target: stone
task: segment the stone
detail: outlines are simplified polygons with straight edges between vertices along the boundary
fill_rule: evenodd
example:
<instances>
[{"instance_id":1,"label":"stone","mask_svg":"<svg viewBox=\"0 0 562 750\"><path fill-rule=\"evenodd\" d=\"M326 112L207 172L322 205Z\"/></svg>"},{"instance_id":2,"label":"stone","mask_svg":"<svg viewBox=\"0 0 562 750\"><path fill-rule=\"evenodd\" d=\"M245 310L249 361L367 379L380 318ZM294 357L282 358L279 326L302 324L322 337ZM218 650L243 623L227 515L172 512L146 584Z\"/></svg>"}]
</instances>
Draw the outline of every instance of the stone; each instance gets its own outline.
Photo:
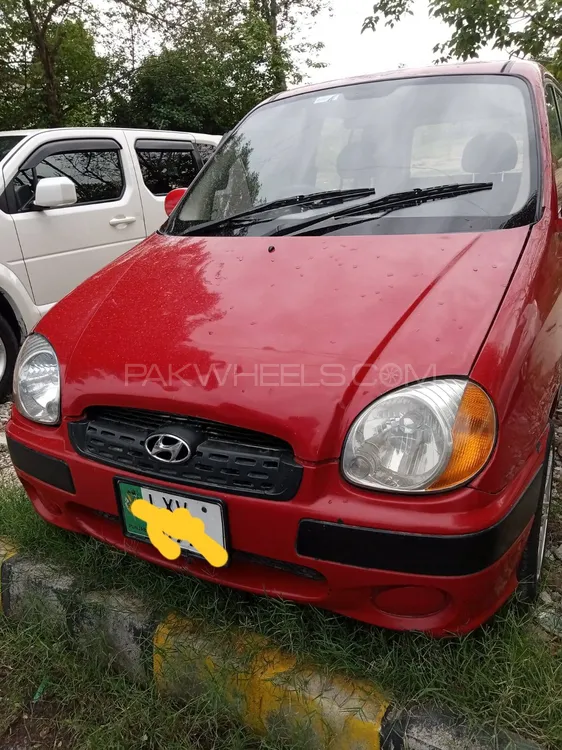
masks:
<instances>
[{"instance_id":1,"label":"stone","mask_svg":"<svg viewBox=\"0 0 562 750\"><path fill-rule=\"evenodd\" d=\"M562 638L562 614L552 609L545 609L540 611L537 615L538 622L545 631L557 637Z\"/></svg>"},{"instance_id":2,"label":"stone","mask_svg":"<svg viewBox=\"0 0 562 750\"><path fill-rule=\"evenodd\" d=\"M546 591L542 591L540 594L540 600L546 605L551 605L553 602L552 596Z\"/></svg>"},{"instance_id":3,"label":"stone","mask_svg":"<svg viewBox=\"0 0 562 750\"><path fill-rule=\"evenodd\" d=\"M66 626L67 610L71 607L75 583L74 577L58 566L36 561L18 555L7 560L3 566L3 595L4 611L7 616L16 620L26 620L34 613L43 620L57 626Z\"/></svg>"},{"instance_id":4,"label":"stone","mask_svg":"<svg viewBox=\"0 0 562 750\"><path fill-rule=\"evenodd\" d=\"M101 657L105 656L132 679L140 683L148 683L150 655L152 650L151 637L155 626L150 611L140 599L122 592L109 591L88 593L83 597L80 616L76 618L75 626L79 645L86 653L93 651Z\"/></svg>"}]
</instances>

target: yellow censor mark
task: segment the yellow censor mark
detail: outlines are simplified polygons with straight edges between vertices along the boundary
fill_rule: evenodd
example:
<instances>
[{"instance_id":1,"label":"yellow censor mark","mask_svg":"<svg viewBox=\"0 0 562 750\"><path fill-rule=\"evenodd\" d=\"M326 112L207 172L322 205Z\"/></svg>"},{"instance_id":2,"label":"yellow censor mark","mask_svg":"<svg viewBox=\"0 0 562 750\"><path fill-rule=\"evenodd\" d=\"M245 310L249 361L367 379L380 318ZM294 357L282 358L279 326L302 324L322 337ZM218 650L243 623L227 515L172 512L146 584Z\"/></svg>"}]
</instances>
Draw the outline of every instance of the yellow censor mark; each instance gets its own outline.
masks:
<instances>
[{"instance_id":1,"label":"yellow censor mark","mask_svg":"<svg viewBox=\"0 0 562 750\"><path fill-rule=\"evenodd\" d=\"M177 559L181 553L181 548L177 540L189 542L213 567L222 567L228 562L228 553L221 545L205 533L205 525L202 519L196 518L185 508L178 508L173 511L163 508L156 507L146 500L137 499L130 506L131 513L138 518L146 523L149 540L165 558L172 560Z\"/></svg>"}]
</instances>

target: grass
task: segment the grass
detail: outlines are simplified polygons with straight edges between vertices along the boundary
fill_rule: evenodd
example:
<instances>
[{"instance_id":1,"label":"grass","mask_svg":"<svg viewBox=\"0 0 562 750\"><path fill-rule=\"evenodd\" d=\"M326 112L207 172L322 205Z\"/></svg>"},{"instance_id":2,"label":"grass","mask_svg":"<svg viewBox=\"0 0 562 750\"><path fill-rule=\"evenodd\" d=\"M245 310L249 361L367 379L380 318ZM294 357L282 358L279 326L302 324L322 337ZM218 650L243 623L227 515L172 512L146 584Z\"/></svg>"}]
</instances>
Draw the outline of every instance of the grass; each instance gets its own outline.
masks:
<instances>
[{"instance_id":1,"label":"grass","mask_svg":"<svg viewBox=\"0 0 562 750\"><path fill-rule=\"evenodd\" d=\"M458 639L434 640L419 634L399 634L370 627L330 613L270 598L256 597L167 572L84 537L69 534L44 523L33 510L21 490L7 487L0 491L0 534L15 540L21 549L68 565L89 587L123 589L143 597L163 612L172 607L205 621L207 629L219 633L233 626L254 630L271 638L277 645L305 659L375 681L400 702L432 701L461 713L477 726L508 728L553 750L562 747L562 644L544 634L534 623L532 611L523 614L514 606L504 608L491 624L472 635ZM127 742L134 726L137 738L154 725L162 735L151 747L176 748L173 716L193 723L195 734L215 738L212 748L270 747L248 738L222 707L218 714L226 719L226 729L218 725L217 707L207 695L205 703L179 709L146 691L136 692L111 674L90 675L83 662L75 663L72 654L63 646L62 675L72 674L72 685L63 688L58 681L56 699L73 705L73 710L87 722L91 719L84 705L92 691L88 686L96 681L95 708L101 720L88 743L78 747L134 747ZM12 632L5 624L0 626L0 666L5 656L25 648L40 649L42 657L33 660L30 674L26 658L23 681L36 686L61 655L50 652L45 638L36 633L15 633L12 647L4 645ZM121 744L111 744L109 737L122 736ZM129 715L132 709L138 717L133 723ZM197 743L185 747L208 747Z\"/></svg>"},{"instance_id":2,"label":"grass","mask_svg":"<svg viewBox=\"0 0 562 750\"><path fill-rule=\"evenodd\" d=\"M94 659L95 651L86 661L75 654L68 634L39 621L23 626L10 626L5 620L0 622L0 748L7 750L32 747L41 750L51 748L94 750L285 750L304 746L299 738L290 738L279 734L274 738L258 739L240 725L219 693L210 693L194 698L186 703L160 698L153 687L139 687L118 676L104 665L104 658Z\"/></svg>"}]
</instances>

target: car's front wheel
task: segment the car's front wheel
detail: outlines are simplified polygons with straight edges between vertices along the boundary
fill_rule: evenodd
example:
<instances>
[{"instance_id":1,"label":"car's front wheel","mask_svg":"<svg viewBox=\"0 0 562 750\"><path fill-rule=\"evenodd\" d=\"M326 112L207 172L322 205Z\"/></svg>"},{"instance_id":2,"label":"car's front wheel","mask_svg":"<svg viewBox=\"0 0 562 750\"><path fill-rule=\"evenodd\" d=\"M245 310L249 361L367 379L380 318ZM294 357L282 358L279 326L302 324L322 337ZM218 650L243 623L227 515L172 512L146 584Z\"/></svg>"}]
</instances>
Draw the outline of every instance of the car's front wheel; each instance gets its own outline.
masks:
<instances>
[{"instance_id":1,"label":"car's front wheel","mask_svg":"<svg viewBox=\"0 0 562 750\"><path fill-rule=\"evenodd\" d=\"M553 485L554 467L554 440L552 431L548 443L544 467L545 466L540 496L533 525L521 560L518 575L519 580L518 593L520 600L526 603L533 603L539 595L541 578L545 555Z\"/></svg>"},{"instance_id":2,"label":"car's front wheel","mask_svg":"<svg viewBox=\"0 0 562 750\"><path fill-rule=\"evenodd\" d=\"M0 402L4 401L7 396L12 392L12 384L13 372L19 348L18 342L15 334L12 328L4 318L0 315Z\"/></svg>"}]
</instances>

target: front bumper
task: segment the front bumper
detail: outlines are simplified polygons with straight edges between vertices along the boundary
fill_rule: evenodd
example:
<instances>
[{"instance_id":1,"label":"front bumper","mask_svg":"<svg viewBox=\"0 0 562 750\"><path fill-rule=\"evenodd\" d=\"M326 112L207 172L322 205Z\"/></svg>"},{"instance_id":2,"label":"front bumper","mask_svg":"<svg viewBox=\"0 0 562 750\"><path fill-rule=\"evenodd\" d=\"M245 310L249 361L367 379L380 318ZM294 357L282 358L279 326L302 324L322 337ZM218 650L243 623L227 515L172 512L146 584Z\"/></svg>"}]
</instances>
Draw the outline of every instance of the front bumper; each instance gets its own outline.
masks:
<instances>
[{"instance_id":1,"label":"front bumper","mask_svg":"<svg viewBox=\"0 0 562 750\"><path fill-rule=\"evenodd\" d=\"M142 483L142 476L115 469L79 456L70 444L66 424L54 429L33 424L15 413L7 426L8 446L19 477L36 510L45 520L68 530L85 533L149 561L214 582L255 593L277 596L325 608L378 626L402 630L421 630L436 635L468 632L486 621L511 596L517 585L517 566L530 529L540 493L546 436L515 481L494 497L469 487L434 497L403 497L363 492L341 480L337 462L305 466L300 490L291 501L281 502L224 494L232 557L228 567L216 569L197 557L183 556L175 561L165 560L153 546L124 537L119 517L114 482L116 475ZM185 494L188 489L166 482L158 482L162 487ZM195 495L214 497L218 494L197 489Z\"/></svg>"}]
</instances>

